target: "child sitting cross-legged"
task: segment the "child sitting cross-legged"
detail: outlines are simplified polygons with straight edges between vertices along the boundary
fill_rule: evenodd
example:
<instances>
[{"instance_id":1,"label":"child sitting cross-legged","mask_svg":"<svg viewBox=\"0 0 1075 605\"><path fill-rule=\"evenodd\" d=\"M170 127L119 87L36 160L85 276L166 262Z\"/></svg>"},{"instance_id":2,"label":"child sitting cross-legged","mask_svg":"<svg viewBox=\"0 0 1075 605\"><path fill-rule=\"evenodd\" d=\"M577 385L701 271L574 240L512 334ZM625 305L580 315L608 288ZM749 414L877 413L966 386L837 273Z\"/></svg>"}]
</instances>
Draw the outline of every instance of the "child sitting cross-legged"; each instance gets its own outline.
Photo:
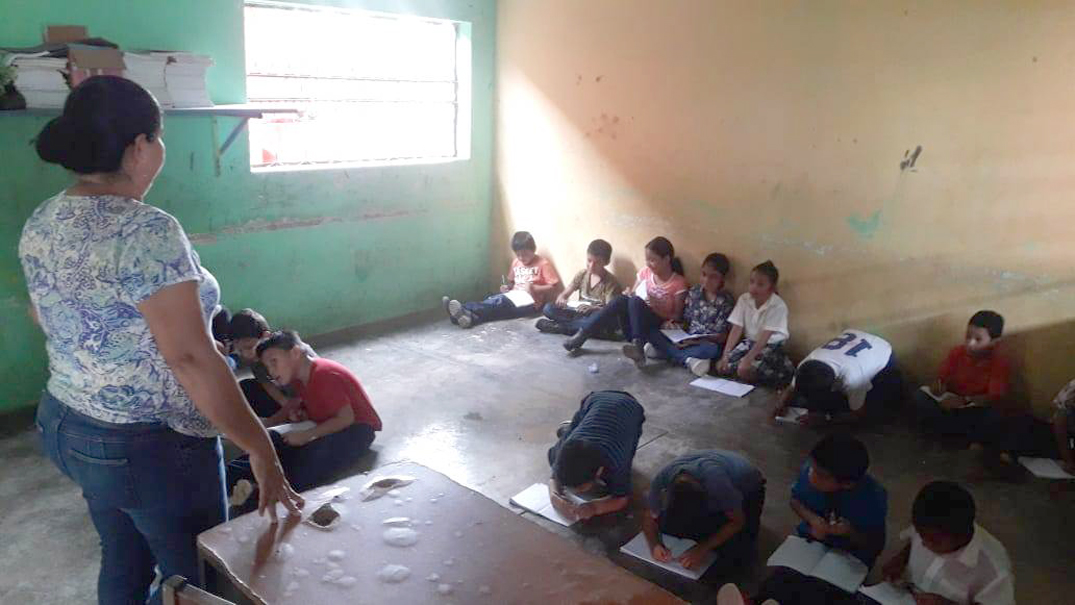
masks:
<instances>
[{"instance_id":1,"label":"child sitting cross-legged","mask_svg":"<svg viewBox=\"0 0 1075 605\"><path fill-rule=\"evenodd\" d=\"M343 365L331 360L311 357L298 335L292 331L280 331L272 334L257 346L257 353L274 381L292 388L297 397L264 422L269 427L306 419L316 424L310 428L283 433L270 429L269 433L286 476L297 491L307 490L327 482L359 460L368 451L377 431L382 429L381 420L358 379ZM245 455L227 464L227 479L233 505L241 510L255 487L249 458Z\"/></svg>"},{"instance_id":2,"label":"child sitting cross-legged","mask_svg":"<svg viewBox=\"0 0 1075 605\"><path fill-rule=\"evenodd\" d=\"M598 238L588 245L586 257L586 268L576 274L566 289L552 302L546 304L543 309L544 318L538 320L534 327L543 332L571 336L577 333L586 317L602 308L618 296L622 288L614 275L606 269L611 260L612 246L606 241ZM578 292L578 305L570 305L570 297Z\"/></svg>"},{"instance_id":3,"label":"child sitting cross-legged","mask_svg":"<svg viewBox=\"0 0 1075 605\"><path fill-rule=\"evenodd\" d=\"M702 282L691 287L687 294L682 323L686 332L694 336L685 340L674 342L658 329L651 329L645 349L648 357L665 358L674 363L687 367L691 372L700 377L709 374L713 360L720 358L731 326L728 320L735 306L735 298L725 288L725 280L730 268L730 262L723 253L711 253L704 259L701 269Z\"/></svg>"},{"instance_id":4,"label":"child sitting cross-legged","mask_svg":"<svg viewBox=\"0 0 1075 605\"><path fill-rule=\"evenodd\" d=\"M908 583L915 603L933 605L1015 605L1014 578L1009 557L1003 545L993 536L975 522L976 509L974 499L968 491L958 484L947 481L934 481L921 489L912 505L912 525L900 535L907 542L903 549L882 567L885 580L894 583Z\"/></svg>"},{"instance_id":5,"label":"child sitting cross-legged","mask_svg":"<svg viewBox=\"0 0 1075 605\"><path fill-rule=\"evenodd\" d=\"M745 382L780 388L788 386L796 369L784 349L784 345L789 336L788 327L788 307L776 291L779 275L777 268L770 260L753 267L750 278L749 291L740 296L729 318L732 327L716 370L718 374L735 377Z\"/></svg>"}]
</instances>

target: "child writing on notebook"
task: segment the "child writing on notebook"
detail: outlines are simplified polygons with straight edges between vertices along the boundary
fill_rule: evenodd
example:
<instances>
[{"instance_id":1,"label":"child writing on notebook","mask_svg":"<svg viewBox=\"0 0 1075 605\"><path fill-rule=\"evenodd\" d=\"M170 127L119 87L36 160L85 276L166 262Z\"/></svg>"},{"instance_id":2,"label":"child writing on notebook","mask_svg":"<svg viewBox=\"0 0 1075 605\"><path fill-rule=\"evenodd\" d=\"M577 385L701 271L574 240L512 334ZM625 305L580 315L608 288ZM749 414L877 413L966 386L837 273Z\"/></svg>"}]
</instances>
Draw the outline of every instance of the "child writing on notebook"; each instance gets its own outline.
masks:
<instances>
[{"instance_id":1,"label":"child writing on notebook","mask_svg":"<svg viewBox=\"0 0 1075 605\"><path fill-rule=\"evenodd\" d=\"M647 357L666 358L672 362L686 367L697 376L701 377L709 374L714 358L719 360L731 326L728 320L735 305L735 299L725 288L725 281L730 269L730 262L723 253L711 253L704 259L701 269L702 282L689 288L683 314L683 324L685 331L694 337L675 343L657 328L650 331L645 349Z\"/></svg>"},{"instance_id":2,"label":"child writing on notebook","mask_svg":"<svg viewBox=\"0 0 1075 605\"><path fill-rule=\"evenodd\" d=\"M894 584L907 583L917 605L1015 605L1014 578L1009 557L1003 545L993 536L975 522L976 508L972 495L960 485L947 481L934 481L921 489L912 505L912 525L900 535L907 542L903 549L883 566L884 579Z\"/></svg>"},{"instance_id":3,"label":"child writing on notebook","mask_svg":"<svg viewBox=\"0 0 1075 605\"><path fill-rule=\"evenodd\" d=\"M623 353L640 367L645 365L644 345L651 330L675 327L682 315L687 292L687 283L683 275L683 267L670 241L663 237L656 237L645 246L646 266L640 270L632 288L583 321L577 334L562 344L571 354L579 351L587 339L599 332L614 328L618 323L629 342L623 349Z\"/></svg>"},{"instance_id":4,"label":"child writing on notebook","mask_svg":"<svg viewBox=\"0 0 1075 605\"><path fill-rule=\"evenodd\" d=\"M485 322L532 316L548 302L555 299L562 286L556 270L548 260L536 253L536 242L529 232L519 231L512 236L511 247L515 257L511 264L510 277L505 279L499 293L491 295L480 302L462 302L445 296L441 299L451 322L463 328L470 328ZM529 296L533 303L518 305L507 295L513 291L519 291Z\"/></svg>"},{"instance_id":5,"label":"child writing on notebook","mask_svg":"<svg viewBox=\"0 0 1075 605\"><path fill-rule=\"evenodd\" d=\"M577 333L584 318L602 308L618 296L622 288L614 275L606 269L611 260L612 247L606 240L597 239L588 244L586 256L586 268L576 274L568 286L553 302L546 304L543 310L544 317L536 322L535 327L542 332L572 336ZM578 305L569 304L570 296L578 292Z\"/></svg>"},{"instance_id":6,"label":"child writing on notebook","mask_svg":"<svg viewBox=\"0 0 1075 605\"><path fill-rule=\"evenodd\" d=\"M931 393L917 391L913 399L918 421L928 435L949 438L956 438L968 442L978 440L989 420L989 406L1004 405L1009 390L1010 364L1006 356L998 349L1003 334L1004 318L994 311L982 310L972 316L967 325L964 343L952 349L942 363Z\"/></svg>"},{"instance_id":7,"label":"child writing on notebook","mask_svg":"<svg viewBox=\"0 0 1075 605\"><path fill-rule=\"evenodd\" d=\"M746 458L738 453L722 450L710 450L682 456L672 461L654 477L650 487L646 510L642 520L642 527L654 559L663 562L672 561L671 553L662 542L662 534L695 540L697 544L676 560L686 569L695 569L712 551L718 554L716 565L728 572L749 562L754 554L765 496L765 478L761 471Z\"/></svg>"},{"instance_id":8,"label":"child writing on notebook","mask_svg":"<svg viewBox=\"0 0 1075 605\"><path fill-rule=\"evenodd\" d=\"M732 327L717 367L718 374L737 378L742 381L780 388L788 386L796 369L784 349L784 344L789 337L788 324L788 307L776 291L780 272L770 260L754 267L751 273L748 292L740 296L729 318Z\"/></svg>"},{"instance_id":9,"label":"child writing on notebook","mask_svg":"<svg viewBox=\"0 0 1075 605\"><path fill-rule=\"evenodd\" d=\"M644 410L635 398L626 392L614 391L598 391L586 395L570 423L563 424L558 431L558 441L548 452L548 460L553 472L549 483L550 499L555 509L566 517L583 520L624 509L628 504L631 492L631 468L645 418ZM579 504L572 502L565 490L584 495L600 491L598 483L603 483L607 495Z\"/></svg>"},{"instance_id":10,"label":"child writing on notebook","mask_svg":"<svg viewBox=\"0 0 1075 605\"><path fill-rule=\"evenodd\" d=\"M382 429L381 420L360 382L344 365L327 359L311 357L299 336L294 331L280 331L272 334L257 346L257 354L276 383L290 386L297 398L264 422L271 427L288 422L299 412L316 425L304 430L293 430L283 434L273 430L269 433L286 475L296 491L304 491L325 483L352 465L368 451L377 431ZM251 492L253 477L248 456L241 456L227 465L227 477L233 505L242 506L245 498L235 494L243 492L248 496ZM244 480L248 483L243 488L237 487Z\"/></svg>"}]
</instances>

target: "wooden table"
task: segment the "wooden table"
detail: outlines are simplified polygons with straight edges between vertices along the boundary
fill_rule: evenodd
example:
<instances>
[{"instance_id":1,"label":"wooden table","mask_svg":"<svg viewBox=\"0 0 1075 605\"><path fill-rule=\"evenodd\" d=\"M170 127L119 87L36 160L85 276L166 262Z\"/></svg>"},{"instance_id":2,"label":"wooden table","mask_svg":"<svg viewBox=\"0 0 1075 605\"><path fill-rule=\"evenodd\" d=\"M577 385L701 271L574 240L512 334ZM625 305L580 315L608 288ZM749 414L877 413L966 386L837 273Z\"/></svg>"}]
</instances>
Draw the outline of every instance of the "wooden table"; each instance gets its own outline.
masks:
<instances>
[{"instance_id":1,"label":"wooden table","mask_svg":"<svg viewBox=\"0 0 1075 605\"><path fill-rule=\"evenodd\" d=\"M214 575L222 575L251 602L263 604L391 603L395 605L435 603L563 603L640 604L682 603L673 595L525 519L519 515L421 465L407 462L389 465L303 495L309 499L302 518L307 518L328 490L342 485L351 489L337 505L343 516L332 531L322 531L292 517L275 525L255 514L245 515L201 534L197 541L211 589ZM362 502L358 493L369 480L388 475L411 475L417 481L398 490L396 496ZM384 543L385 518L409 517L419 538L414 546L398 547ZM409 578L397 584L381 582L377 573L390 563L410 568ZM352 579L342 584L322 580L335 566Z\"/></svg>"}]
</instances>

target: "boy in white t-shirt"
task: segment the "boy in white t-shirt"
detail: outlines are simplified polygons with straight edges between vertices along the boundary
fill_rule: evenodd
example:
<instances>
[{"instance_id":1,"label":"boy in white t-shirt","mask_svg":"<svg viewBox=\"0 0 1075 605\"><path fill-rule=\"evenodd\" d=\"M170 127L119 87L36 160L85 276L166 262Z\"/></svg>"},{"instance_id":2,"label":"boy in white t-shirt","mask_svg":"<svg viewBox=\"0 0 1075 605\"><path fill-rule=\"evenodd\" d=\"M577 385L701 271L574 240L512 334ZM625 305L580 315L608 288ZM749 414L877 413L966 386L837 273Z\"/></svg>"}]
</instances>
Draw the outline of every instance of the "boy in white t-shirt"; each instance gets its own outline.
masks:
<instances>
[{"instance_id":1,"label":"boy in white t-shirt","mask_svg":"<svg viewBox=\"0 0 1075 605\"><path fill-rule=\"evenodd\" d=\"M789 308L776 292L779 272L771 260L755 266L751 273L748 292L740 296L728 320L733 326L727 339L723 355L717 365L717 373L752 383L779 388L787 386L793 378L795 367L784 350L784 344L789 336L787 320Z\"/></svg>"},{"instance_id":2,"label":"boy in white t-shirt","mask_svg":"<svg viewBox=\"0 0 1075 605\"><path fill-rule=\"evenodd\" d=\"M774 416L782 416L789 405L804 408L810 411L798 421L814 427L828 422L855 423L869 416L875 417L886 409L898 403L902 395L902 377L894 358L891 345L882 338L859 330L850 329L810 353L799 366L791 386L782 395Z\"/></svg>"},{"instance_id":3,"label":"boy in white t-shirt","mask_svg":"<svg viewBox=\"0 0 1075 605\"><path fill-rule=\"evenodd\" d=\"M908 540L907 545L883 567L885 580L895 583L904 581L910 584L917 603L926 602L939 605L1015 605L1014 580L1009 557L1003 545L987 531L975 523L976 508L972 495L960 485L947 481L935 481L924 486L915 499L912 509L912 526L902 533L901 537Z\"/></svg>"}]
</instances>

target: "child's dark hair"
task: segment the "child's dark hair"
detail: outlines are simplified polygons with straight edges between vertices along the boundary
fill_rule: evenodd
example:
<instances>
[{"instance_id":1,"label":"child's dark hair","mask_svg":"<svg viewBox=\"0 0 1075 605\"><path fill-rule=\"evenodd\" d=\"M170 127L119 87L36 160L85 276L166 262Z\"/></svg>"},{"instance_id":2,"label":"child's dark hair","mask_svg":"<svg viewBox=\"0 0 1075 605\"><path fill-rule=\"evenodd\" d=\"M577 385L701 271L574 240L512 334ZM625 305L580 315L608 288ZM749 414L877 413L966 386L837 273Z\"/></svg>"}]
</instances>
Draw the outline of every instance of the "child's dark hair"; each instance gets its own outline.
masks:
<instances>
[{"instance_id":1,"label":"child's dark hair","mask_svg":"<svg viewBox=\"0 0 1075 605\"><path fill-rule=\"evenodd\" d=\"M575 487L593 481L597 478L597 472L603 464L603 460L601 450L592 444L582 440L577 439L568 441L562 445L557 455L554 466L554 474L559 483L567 487Z\"/></svg>"},{"instance_id":2,"label":"child's dark hair","mask_svg":"<svg viewBox=\"0 0 1075 605\"><path fill-rule=\"evenodd\" d=\"M752 271L766 276L774 287L777 285L779 278L779 272L774 263L770 260L766 260L766 261L754 267Z\"/></svg>"},{"instance_id":3,"label":"child's dark hair","mask_svg":"<svg viewBox=\"0 0 1075 605\"><path fill-rule=\"evenodd\" d=\"M514 252L518 252L524 250L536 251L536 243L532 235L526 231L519 231L514 233L511 240L511 247Z\"/></svg>"},{"instance_id":4,"label":"child's dark hair","mask_svg":"<svg viewBox=\"0 0 1075 605\"><path fill-rule=\"evenodd\" d=\"M991 338L998 338L1002 336L1004 325L1004 320L1002 316L994 311L990 310L982 310L975 313L970 319L968 323L969 325L985 329L989 334Z\"/></svg>"},{"instance_id":5,"label":"child's dark hair","mask_svg":"<svg viewBox=\"0 0 1075 605\"><path fill-rule=\"evenodd\" d=\"M730 270L730 261L723 253L712 253L706 256L702 264L720 273L724 276L727 276Z\"/></svg>"},{"instance_id":6,"label":"child's dark hair","mask_svg":"<svg viewBox=\"0 0 1075 605\"><path fill-rule=\"evenodd\" d=\"M251 309L247 308L239 311L232 316L230 323L230 329L231 337L236 340L244 338L261 338L264 333L270 330L269 324L261 314Z\"/></svg>"},{"instance_id":7,"label":"child's dark hair","mask_svg":"<svg viewBox=\"0 0 1075 605\"><path fill-rule=\"evenodd\" d=\"M971 536L974 531L976 508L972 495L964 488L958 484L950 481L933 481L922 488L915 499L912 508L912 524L919 529L936 530L952 536Z\"/></svg>"},{"instance_id":8,"label":"child's dark hair","mask_svg":"<svg viewBox=\"0 0 1075 605\"><path fill-rule=\"evenodd\" d=\"M838 482L856 483L865 475L869 465L869 455L866 447L859 439L847 434L838 433L824 437L811 451L810 456L819 467L831 474Z\"/></svg>"},{"instance_id":9,"label":"child's dark hair","mask_svg":"<svg viewBox=\"0 0 1075 605\"><path fill-rule=\"evenodd\" d=\"M151 142L159 133L162 121L160 108L153 96L138 84L125 78L114 76L94 76L85 80L70 92L65 102L62 115L49 121L39 134L35 143L38 156L46 162L60 165L78 174L113 173L120 171L125 150L142 134Z\"/></svg>"},{"instance_id":10,"label":"child's dark hair","mask_svg":"<svg viewBox=\"0 0 1075 605\"><path fill-rule=\"evenodd\" d=\"M232 340L230 325L231 317L230 311L225 307L221 306L214 314L211 321L211 332L214 340L223 343Z\"/></svg>"},{"instance_id":11,"label":"child's dark hair","mask_svg":"<svg viewBox=\"0 0 1075 605\"><path fill-rule=\"evenodd\" d=\"M675 254L674 246L668 239L661 236L658 236L649 241L644 247L659 256L669 258L672 270L679 275L684 275L684 269L681 260Z\"/></svg>"},{"instance_id":12,"label":"child's dark hair","mask_svg":"<svg viewBox=\"0 0 1075 605\"><path fill-rule=\"evenodd\" d=\"M274 332L257 346L257 356L262 356L264 352L271 348L275 348L285 351L289 351L304 344L297 332L290 330L283 330Z\"/></svg>"},{"instance_id":13,"label":"child's dark hair","mask_svg":"<svg viewBox=\"0 0 1075 605\"><path fill-rule=\"evenodd\" d=\"M706 490L699 484L685 477L685 473L681 472L675 476L668 488L667 495L666 512L671 515L678 516L688 516L692 517L706 514L708 506Z\"/></svg>"},{"instance_id":14,"label":"child's dark hair","mask_svg":"<svg viewBox=\"0 0 1075 605\"><path fill-rule=\"evenodd\" d=\"M832 367L822 361L814 360L808 360L800 364L795 373L795 388L808 396L815 394L822 394L831 392L836 376Z\"/></svg>"},{"instance_id":15,"label":"child's dark hair","mask_svg":"<svg viewBox=\"0 0 1075 605\"><path fill-rule=\"evenodd\" d=\"M595 239L587 246L587 254L594 256L594 257L603 260L606 264L611 261L612 247L610 243L602 239Z\"/></svg>"}]
</instances>

